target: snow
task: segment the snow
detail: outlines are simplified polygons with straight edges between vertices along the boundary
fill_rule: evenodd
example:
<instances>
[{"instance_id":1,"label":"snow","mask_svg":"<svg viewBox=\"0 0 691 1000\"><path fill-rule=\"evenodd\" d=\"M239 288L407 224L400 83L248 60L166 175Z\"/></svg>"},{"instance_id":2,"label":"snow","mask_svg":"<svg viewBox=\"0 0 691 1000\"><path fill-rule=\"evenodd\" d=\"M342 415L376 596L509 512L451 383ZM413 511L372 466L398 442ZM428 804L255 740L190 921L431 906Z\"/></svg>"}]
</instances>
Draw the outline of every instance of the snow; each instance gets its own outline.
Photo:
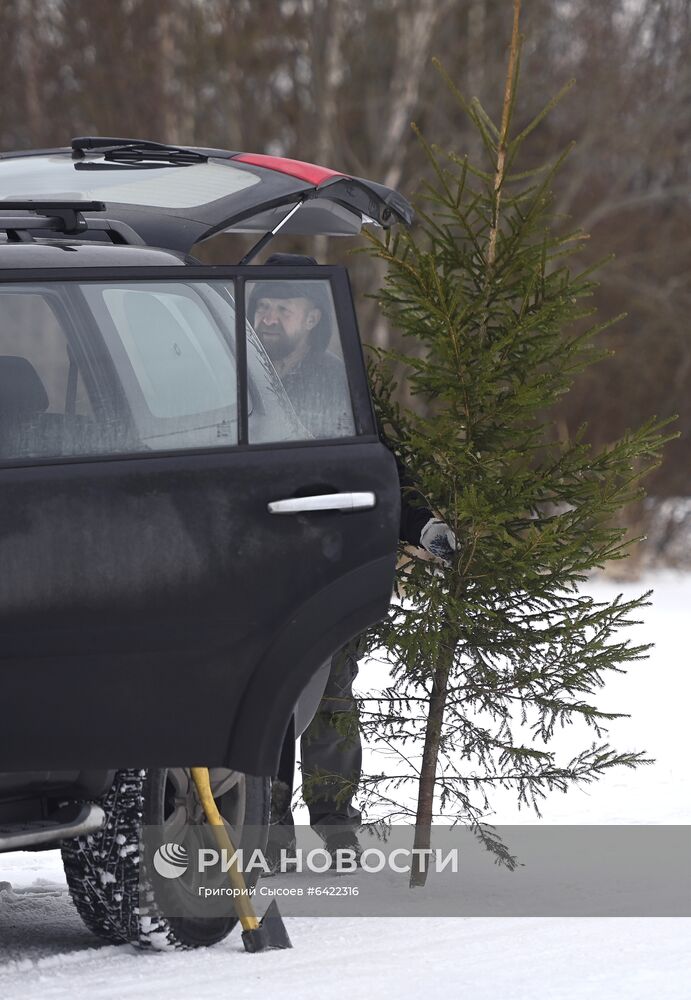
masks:
<instances>
[{"instance_id":1,"label":"snow","mask_svg":"<svg viewBox=\"0 0 691 1000\"><path fill-rule=\"evenodd\" d=\"M0 855L0 996L3 1000L139 998L155 999L286 998L301 1000L381 995L402 1000L423 997L436 990L451 998L464 994L478 1000L651 1000L687 1000L691 993L691 919L673 918L340 918L296 917L287 919L294 950L247 955L236 932L216 948L186 953L140 953L129 947L101 946L81 923L70 903L57 851ZM599 580L588 588L599 600L623 590L628 597L654 586L653 606L645 611L635 640L656 642L649 660L631 666L628 675L612 677L601 695L600 704L632 714L610 726L611 742L618 748L644 749L657 761L650 767L611 773L590 788L552 796L544 806L544 824L691 824L691 779L686 763L687 710L691 700L691 676L685 654L687 610L691 603L691 577L662 575L626 587ZM496 823L531 823L536 817L517 809L509 793L496 800ZM362 666L361 681L365 688L377 683L377 668ZM573 733L559 734L566 748Z\"/></svg>"}]
</instances>

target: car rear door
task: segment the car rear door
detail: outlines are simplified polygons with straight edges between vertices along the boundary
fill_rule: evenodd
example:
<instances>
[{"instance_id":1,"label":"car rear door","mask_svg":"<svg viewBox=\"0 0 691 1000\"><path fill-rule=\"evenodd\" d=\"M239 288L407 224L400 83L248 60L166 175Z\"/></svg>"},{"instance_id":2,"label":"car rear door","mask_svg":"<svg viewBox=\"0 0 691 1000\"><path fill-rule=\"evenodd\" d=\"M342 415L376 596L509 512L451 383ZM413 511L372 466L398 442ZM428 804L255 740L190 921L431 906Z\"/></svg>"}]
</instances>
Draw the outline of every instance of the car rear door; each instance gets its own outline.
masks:
<instances>
[{"instance_id":1,"label":"car rear door","mask_svg":"<svg viewBox=\"0 0 691 1000\"><path fill-rule=\"evenodd\" d=\"M398 479L393 458L377 436L347 275L342 268L178 267L64 269L4 277L0 289L0 612L1 765L3 770L208 764L267 774L274 773L282 740L298 696L322 663L341 645L384 614L391 594L399 520ZM319 382L313 394L301 367L282 376L252 328L259 299L287 298L290 283L323 325L310 372Z\"/></svg>"}]
</instances>

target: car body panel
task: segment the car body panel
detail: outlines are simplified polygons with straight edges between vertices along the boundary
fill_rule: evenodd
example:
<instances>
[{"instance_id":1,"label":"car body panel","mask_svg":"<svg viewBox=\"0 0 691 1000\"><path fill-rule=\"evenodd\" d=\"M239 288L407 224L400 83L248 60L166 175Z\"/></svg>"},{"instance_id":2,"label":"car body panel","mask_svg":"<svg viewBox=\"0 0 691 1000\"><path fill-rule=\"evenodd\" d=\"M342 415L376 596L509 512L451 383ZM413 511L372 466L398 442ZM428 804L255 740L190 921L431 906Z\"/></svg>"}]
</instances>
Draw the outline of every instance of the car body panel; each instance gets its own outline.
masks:
<instances>
[{"instance_id":1,"label":"car body panel","mask_svg":"<svg viewBox=\"0 0 691 1000\"><path fill-rule=\"evenodd\" d=\"M80 244L63 240L58 243L28 243L0 244L0 281L28 280L47 270L74 269L83 266L92 269L129 268L134 274L136 269L158 267L183 266L191 261L182 254L177 252L146 247L116 246L109 244Z\"/></svg>"},{"instance_id":2,"label":"car body panel","mask_svg":"<svg viewBox=\"0 0 691 1000\"><path fill-rule=\"evenodd\" d=\"M4 770L94 768L186 765L195 760L260 773L274 772L282 738L300 692L329 654L384 613L391 594L399 501L394 459L378 441L305 448L276 448L7 469L0 471L0 559L4 568L0 590L0 683L3 694L0 758ZM336 491L374 490L378 505L371 511L272 517L266 507L275 498L326 485ZM260 662L270 661L256 697L241 711ZM252 734L239 752L232 733L240 715ZM309 614L310 600L345 579L337 594ZM290 652L278 658L271 651L281 632L291 635ZM261 739L269 714L276 721L269 752ZM290 674L296 681L283 694L278 682Z\"/></svg>"}]
</instances>

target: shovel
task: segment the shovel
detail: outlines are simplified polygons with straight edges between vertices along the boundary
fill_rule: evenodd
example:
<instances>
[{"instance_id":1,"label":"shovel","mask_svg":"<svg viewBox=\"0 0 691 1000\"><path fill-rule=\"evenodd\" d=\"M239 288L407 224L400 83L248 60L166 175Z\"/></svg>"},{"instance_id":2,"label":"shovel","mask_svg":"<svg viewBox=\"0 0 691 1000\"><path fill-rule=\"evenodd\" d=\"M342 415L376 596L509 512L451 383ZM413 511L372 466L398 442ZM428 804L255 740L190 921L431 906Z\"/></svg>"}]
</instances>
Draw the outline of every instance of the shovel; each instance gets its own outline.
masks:
<instances>
[{"instance_id":1,"label":"shovel","mask_svg":"<svg viewBox=\"0 0 691 1000\"><path fill-rule=\"evenodd\" d=\"M275 900L270 904L261 921L257 918L243 875L234 862L228 869L229 878L233 888L240 891L234 897L234 906L242 927L242 938L245 950L252 953L273 949L284 949L292 947L289 937ZM211 789L208 768L202 767L191 767L191 773L208 822L212 828L219 849L228 851L228 856L235 854L235 849L215 802Z\"/></svg>"}]
</instances>

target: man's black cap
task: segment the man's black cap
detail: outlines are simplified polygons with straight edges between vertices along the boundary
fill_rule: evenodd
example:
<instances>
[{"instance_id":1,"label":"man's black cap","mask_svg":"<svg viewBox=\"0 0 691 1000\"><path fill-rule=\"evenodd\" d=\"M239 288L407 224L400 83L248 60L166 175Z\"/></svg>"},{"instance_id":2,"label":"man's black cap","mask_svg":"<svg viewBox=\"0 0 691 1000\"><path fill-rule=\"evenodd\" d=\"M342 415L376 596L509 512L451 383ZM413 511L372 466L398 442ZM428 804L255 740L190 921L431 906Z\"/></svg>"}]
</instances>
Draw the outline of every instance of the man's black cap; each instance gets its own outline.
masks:
<instances>
[{"instance_id":1,"label":"man's black cap","mask_svg":"<svg viewBox=\"0 0 691 1000\"><path fill-rule=\"evenodd\" d=\"M277 279L268 279L257 282L248 299L247 310L248 318L253 324L257 303L260 298L282 299L303 297L308 298L321 313L321 318L312 331L312 342L315 349L325 350L331 338L331 322L332 310L327 281L323 279L294 279L282 281ZM286 253L274 253L265 262L265 266L315 266L318 262L311 256Z\"/></svg>"}]
</instances>

